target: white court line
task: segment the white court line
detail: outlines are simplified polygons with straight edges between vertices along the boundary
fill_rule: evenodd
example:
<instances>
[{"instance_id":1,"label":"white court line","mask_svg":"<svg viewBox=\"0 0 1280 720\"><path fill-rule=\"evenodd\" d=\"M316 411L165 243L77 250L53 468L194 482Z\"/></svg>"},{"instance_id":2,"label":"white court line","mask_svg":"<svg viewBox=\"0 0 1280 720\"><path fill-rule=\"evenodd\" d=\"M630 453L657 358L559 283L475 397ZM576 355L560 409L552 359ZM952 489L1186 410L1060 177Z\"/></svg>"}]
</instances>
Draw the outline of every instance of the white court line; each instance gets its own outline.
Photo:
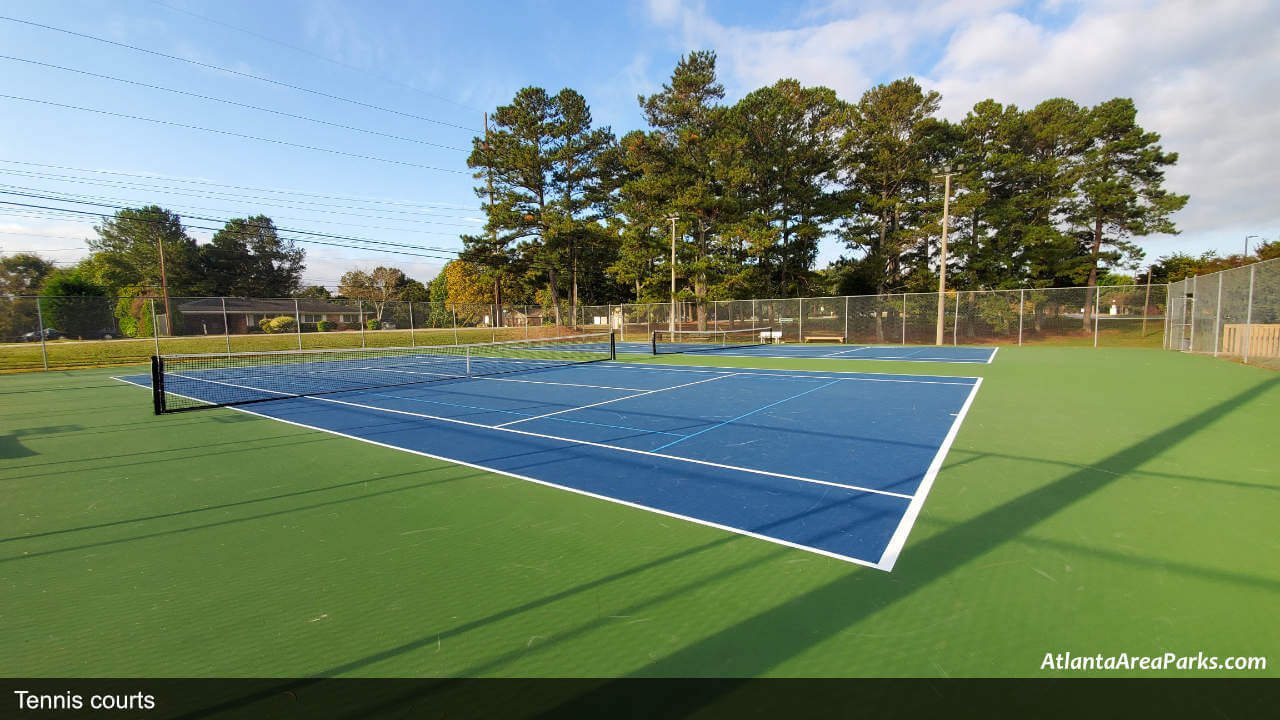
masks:
<instances>
[{"instance_id":1,"label":"white court line","mask_svg":"<svg viewBox=\"0 0 1280 720\"><path fill-rule=\"evenodd\" d=\"M925 500L931 488L967 413L975 398L982 382L981 377L974 385L932 461L925 475L912 498L908 507L875 567L887 572L892 570L905 544L907 538L923 506Z\"/></svg>"},{"instance_id":2,"label":"white court line","mask_svg":"<svg viewBox=\"0 0 1280 720\"><path fill-rule=\"evenodd\" d=\"M969 386L973 383L944 380L925 380L911 379L884 373L869 373L854 371L798 371L805 374L792 374L782 371L766 372L753 369L729 366L678 366L658 364L645 364L631 365L615 363L597 365L598 368L657 370L668 372L708 373L723 370L736 370L738 375L778 378L810 379L814 380L833 379L872 382L886 382L955 385ZM980 379L973 376L953 376L957 379L974 380ZM866 375L883 375L883 377L866 377ZM945 376L919 376L923 377L947 377ZM797 359L793 357L779 359Z\"/></svg>"},{"instance_id":3,"label":"white court line","mask_svg":"<svg viewBox=\"0 0 1280 720\"><path fill-rule=\"evenodd\" d=\"M880 569L876 564L863 559L852 557L762 534L617 498L571 487L482 465L389 444L334 430L270 416L240 407L228 407L227 409L307 429L325 433L373 445L464 466L529 482L677 519L792 548L875 569ZM112 377L122 382L146 389L147 387L119 377Z\"/></svg>"},{"instance_id":4,"label":"white court line","mask_svg":"<svg viewBox=\"0 0 1280 720\"><path fill-rule=\"evenodd\" d=\"M564 383L545 381L538 381L488 376L477 376L470 379L489 381L522 383L552 385L596 389L606 389L635 392L639 392L646 389L638 388L596 385L577 383Z\"/></svg>"},{"instance_id":5,"label":"white court line","mask_svg":"<svg viewBox=\"0 0 1280 720\"><path fill-rule=\"evenodd\" d=\"M826 354L816 357L823 358L833 357L863 350L869 349L874 346L863 346L848 350ZM797 356L795 357L802 358L806 356Z\"/></svg>"},{"instance_id":6,"label":"white court line","mask_svg":"<svg viewBox=\"0 0 1280 720\"><path fill-rule=\"evenodd\" d=\"M599 402L553 412L496 425L495 428L504 428L511 425L561 414L635 398L666 391L714 381L740 374L738 373L728 373L713 377L669 387L649 390L630 395Z\"/></svg>"},{"instance_id":7,"label":"white court line","mask_svg":"<svg viewBox=\"0 0 1280 720\"><path fill-rule=\"evenodd\" d=\"M995 346L992 351L987 361L987 364L992 364L997 353L999 349L999 346Z\"/></svg>"}]
</instances>

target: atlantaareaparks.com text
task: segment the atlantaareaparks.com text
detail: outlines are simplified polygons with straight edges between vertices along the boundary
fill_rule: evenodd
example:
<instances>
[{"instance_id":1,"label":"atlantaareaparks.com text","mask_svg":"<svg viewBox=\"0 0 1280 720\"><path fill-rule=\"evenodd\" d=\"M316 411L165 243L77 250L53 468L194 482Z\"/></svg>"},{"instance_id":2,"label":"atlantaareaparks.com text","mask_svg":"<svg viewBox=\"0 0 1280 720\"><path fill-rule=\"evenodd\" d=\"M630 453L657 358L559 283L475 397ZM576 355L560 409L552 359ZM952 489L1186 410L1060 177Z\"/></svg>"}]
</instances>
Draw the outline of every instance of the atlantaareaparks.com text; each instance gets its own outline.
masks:
<instances>
[{"instance_id":1,"label":"atlantaareaparks.com text","mask_svg":"<svg viewBox=\"0 0 1280 720\"><path fill-rule=\"evenodd\" d=\"M1075 655L1070 652L1056 653L1049 652L1044 655L1040 670L1189 670L1193 671L1244 670L1264 670L1268 667L1266 657L1233 656L1224 658L1200 652L1194 655L1180 655L1171 652L1153 656L1133 655L1125 653L1106 656L1100 653L1093 655Z\"/></svg>"}]
</instances>

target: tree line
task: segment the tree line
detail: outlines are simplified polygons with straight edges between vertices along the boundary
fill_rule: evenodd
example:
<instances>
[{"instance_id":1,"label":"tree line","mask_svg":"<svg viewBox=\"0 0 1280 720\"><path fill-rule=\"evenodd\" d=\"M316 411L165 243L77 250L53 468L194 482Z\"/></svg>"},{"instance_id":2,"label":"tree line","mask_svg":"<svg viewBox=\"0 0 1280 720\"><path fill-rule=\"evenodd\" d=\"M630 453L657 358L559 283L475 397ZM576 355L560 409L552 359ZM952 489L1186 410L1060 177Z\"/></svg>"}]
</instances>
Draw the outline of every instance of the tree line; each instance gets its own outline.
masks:
<instances>
[{"instance_id":1,"label":"tree line","mask_svg":"<svg viewBox=\"0 0 1280 720\"><path fill-rule=\"evenodd\" d=\"M470 158L487 222L483 233L465 236L460 261L473 265L490 288L489 298L551 305L668 300L671 233L676 235L677 296L700 305L711 299L928 291L937 289L943 191L938 175L944 167L953 170L948 271L953 286L969 289L1094 285L1105 272L1136 268L1143 255L1132 237L1178 231L1170 217L1189 199L1164 188L1164 173L1178 158L1161 147L1159 134L1140 128L1133 100L1118 97L1090 107L1057 97L1027 109L989 99L978 103L956 124L936 116L941 98L908 77L876 86L855 102L840 99L834 91L785 79L726 105L713 51L684 55L660 92L637 98L649 127L616 137L609 127L594 127L587 102L577 91L526 87L493 113L493 129L474 139ZM849 253L826 269L816 269L819 240L835 237Z\"/></svg>"}]
</instances>

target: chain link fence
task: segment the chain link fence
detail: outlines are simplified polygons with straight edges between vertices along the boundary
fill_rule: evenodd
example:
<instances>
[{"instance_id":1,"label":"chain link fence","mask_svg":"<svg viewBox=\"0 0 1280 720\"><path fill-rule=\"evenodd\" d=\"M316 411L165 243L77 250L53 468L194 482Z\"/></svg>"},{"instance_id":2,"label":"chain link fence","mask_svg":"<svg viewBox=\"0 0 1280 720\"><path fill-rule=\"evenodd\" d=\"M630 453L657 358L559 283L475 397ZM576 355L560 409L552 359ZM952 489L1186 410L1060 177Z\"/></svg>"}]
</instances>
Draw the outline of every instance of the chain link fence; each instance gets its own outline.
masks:
<instances>
[{"instance_id":1,"label":"chain link fence","mask_svg":"<svg viewBox=\"0 0 1280 720\"><path fill-rule=\"evenodd\" d=\"M1167 349L1229 358L1280 370L1280 258L1181 280L1170 285L1168 329L1165 345Z\"/></svg>"},{"instance_id":2,"label":"chain link fence","mask_svg":"<svg viewBox=\"0 0 1280 720\"><path fill-rule=\"evenodd\" d=\"M779 341L863 344L934 344L938 333L938 293L637 304L575 305L568 303L533 305L452 304L338 299L157 297L0 298L0 371L144 363L153 354L436 345L498 341L614 330L622 341L647 343L653 331L670 328L685 330L771 328ZM1196 334L1196 351L1213 351L1212 340L1223 327L1231 328L1233 348L1243 348L1238 323L1243 322L1248 268L1244 275L1220 282L1226 321L1217 319L1216 284L1211 288L1214 304L1202 303L1183 314L1182 299L1174 303L1167 321L1169 286L1151 285L947 292L944 299L943 340L945 344L1011 345L1037 343L1065 345L1169 347L1182 341L1165 340L1166 324L1172 335L1186 327L1188 338ZM1199 297L1217 280L1200 279Z\"/></svg>"}]
</instances>

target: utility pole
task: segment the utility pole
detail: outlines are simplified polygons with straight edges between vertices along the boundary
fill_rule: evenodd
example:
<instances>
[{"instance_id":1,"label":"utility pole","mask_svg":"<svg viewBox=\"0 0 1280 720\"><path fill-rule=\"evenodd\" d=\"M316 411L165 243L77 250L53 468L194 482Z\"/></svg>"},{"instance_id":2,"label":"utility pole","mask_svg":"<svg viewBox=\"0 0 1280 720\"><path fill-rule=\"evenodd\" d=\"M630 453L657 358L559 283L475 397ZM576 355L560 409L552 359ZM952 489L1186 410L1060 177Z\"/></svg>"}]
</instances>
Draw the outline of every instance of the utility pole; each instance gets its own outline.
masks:
<instances>
[{"instance_id":1,"label":"utility pole","mask_svg":"<svg viewBox=\"0 0 1280 720\"><path fill-rule=\"evenodd\" d=\"M672 231L671 238L671 292L670 329L673 334L676 330L676 273L675 269L676 257L676 223L679 218L675 215L671 215L666 218L671 224Z\"/></svg>"},{"instance_id":2,"label":"utility pole","mask_svg":"<svg viewBox=\"0 0 1280 720\"><path fill-rule=\"evenodd\" d=\"M500 283L501 279L499 265L499 251L496 227L490 229L493 244L494 260L494 283L493 288L494 312L492 326L497 327L502 325L501 307L501 290ZM490 141L488 118L488 113L484 112L484 124L486 160L486 173L490 208L494 208L494 199L492 175L492 148Z\"/></svg>"},{"instance_id":3,"label":"utility pole","mask_svg":"<svg viewBox=\"0 0 1280 720\"><path fill-rule=\"evenodd\" d=\"M946 266L947 261L949 214L949 202L951 179L953 175L963 170L963 165L957 165L953 168L949 165L935 170L935 177L944 176L944 204L941 231L941 242L936 339L936 345L941 346L944 340L945 316ZM957 315L959 310L957 302Z\"/></svg>"},{"instance_id":4,"label":"utility pole","mask_svg":"<svg viewBox=\"0 0 1280 720\"><path fill-rule=\"evenodd\" d=\"M157 233L157 242L162 292L164 302L166 318L165 335L173 335L173 330L172 326L173 317L170 311L170 303L167 288L167 283L164 254L163 251L163 235ZM158 334L158 328L154 328L155 332Z\"/></svg>"}]
</instances>

